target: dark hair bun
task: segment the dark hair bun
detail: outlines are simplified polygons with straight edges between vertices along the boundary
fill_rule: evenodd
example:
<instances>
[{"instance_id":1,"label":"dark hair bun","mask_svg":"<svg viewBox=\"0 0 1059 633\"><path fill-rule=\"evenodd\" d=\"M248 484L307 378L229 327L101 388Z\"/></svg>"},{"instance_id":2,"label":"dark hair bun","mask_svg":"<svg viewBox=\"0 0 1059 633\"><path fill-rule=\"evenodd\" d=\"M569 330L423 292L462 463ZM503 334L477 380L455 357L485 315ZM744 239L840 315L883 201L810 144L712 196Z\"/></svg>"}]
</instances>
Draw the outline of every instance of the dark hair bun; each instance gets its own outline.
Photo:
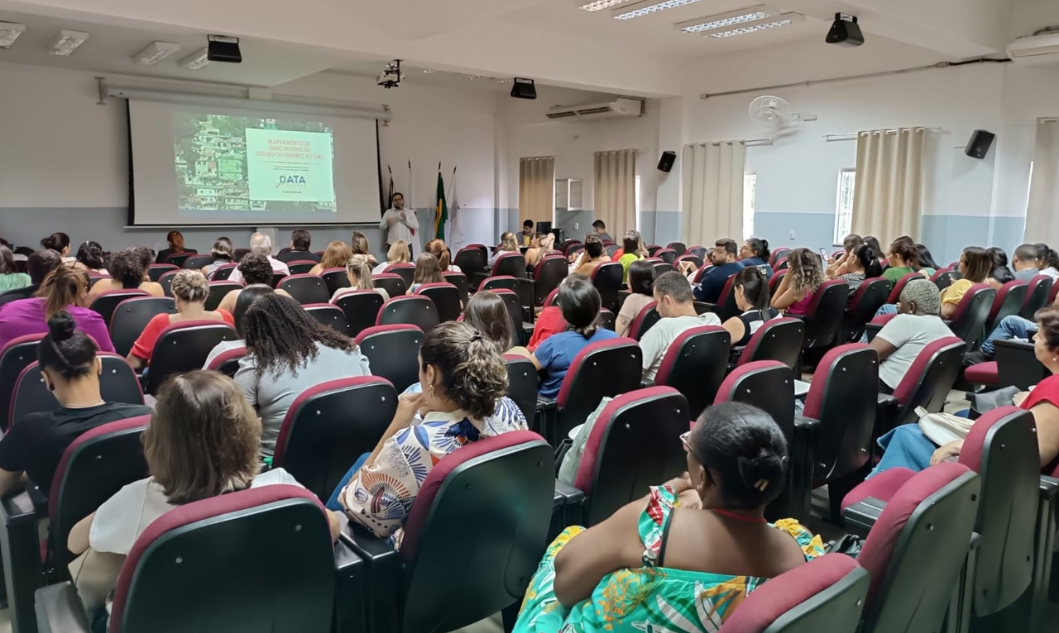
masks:
<instances>
[{"instance_id":1,"label":"dark hair bun","mask_svg":"<svg viewBox=\"0 0 1059 633\"><path fill-rule=\"evenodd\" d=\"M48 322L49 334L53 341L58 342L67 340L73 337L74 333L77 329L77 325L72 316L67 311L58 311Z\"/></svg>"},{"instance_id":2,"label":"dark hair bun","mask_svg":"<svg viewBox=\"0 0 1059 633\"><path fill-rule=\"evenodd\" d=\"M756 488L763 492L765 487L774 480L782 476L784 471L786 458L766 449L762 448L755 457L738 456L736 460L740 477L744 485L748 488Z\"/></svg>"}]
</instances>

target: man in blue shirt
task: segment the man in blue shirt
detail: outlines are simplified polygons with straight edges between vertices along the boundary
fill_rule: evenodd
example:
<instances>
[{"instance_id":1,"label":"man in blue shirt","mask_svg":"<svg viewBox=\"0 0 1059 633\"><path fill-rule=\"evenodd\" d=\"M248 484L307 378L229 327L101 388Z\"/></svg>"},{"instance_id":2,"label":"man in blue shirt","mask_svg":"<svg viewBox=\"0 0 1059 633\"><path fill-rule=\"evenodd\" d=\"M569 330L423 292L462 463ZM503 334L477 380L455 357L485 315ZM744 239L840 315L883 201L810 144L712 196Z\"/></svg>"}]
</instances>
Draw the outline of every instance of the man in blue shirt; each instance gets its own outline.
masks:
<instances>
[{"instance_id":1,"label":"man in blue shirt","mask_svg":"<svg viewBox=\"0 0 1059 633\"><path fill-rule=\"evenodd\" d=\"M694 288L694 295L696 300L708 303L716 303L729 277L737 273L745 267L737 261L738 246L733 239L718 239L715 243L715 248L711 256L713 266L703 274L698 286Z\"/></svg>"}]
</instances>

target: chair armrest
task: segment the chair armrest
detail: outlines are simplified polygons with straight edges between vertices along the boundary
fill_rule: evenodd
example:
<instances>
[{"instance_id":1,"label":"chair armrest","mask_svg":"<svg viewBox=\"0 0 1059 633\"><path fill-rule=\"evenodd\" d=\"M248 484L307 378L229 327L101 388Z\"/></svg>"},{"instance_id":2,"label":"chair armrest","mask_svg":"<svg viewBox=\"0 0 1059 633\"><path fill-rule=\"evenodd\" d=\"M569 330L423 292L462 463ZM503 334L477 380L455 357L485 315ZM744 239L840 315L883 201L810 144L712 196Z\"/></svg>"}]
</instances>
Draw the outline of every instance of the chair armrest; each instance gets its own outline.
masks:
<instances>
[{"instance_id":1,"label":"chair armrest","mask_svg":"<svg viewBox=\"0 0 1059 633\"><path fill-rule=\"evenodd\" d=\"M1041 476L1040 483L1040 498L1043 500L1054 500L1059 493L1059 479L1047 476Z\"/></svg>"},{"instance_id":2,"label":"chair armrest","mask_svg":"<svg viewBox=\"0 0 1059 633\"><path fill-rule=\"evenodd\" d=\"M86 613L75 586L70 582L65 582L60 584L47 586L37 590L35 594L35 608L37 623L37 630L41 633L90 633L91 629Z\"/></svg>"},{"instance_id":3,"label":"chair armrest","mask_svg":"<svg viewBox=\"0 0 1059 633\"><path fill-rule=\"evenodd\" d=\"M886 506L886 502L872 497L868 497L862 501L847 507L843 514L847 531L865 539Z\"/></svg>"},{"instance_id":4,"label":"chair armrest","mask_svg":"<svg viewBox=\"0 0 1059 633\"><path fill-rule=\"evenodd\" d=\"M896 425L897 418L901 405L899 401L892 395L879 393L877 396L877 402L876 419L873 437L873 446L876 439L890 430Z\"/></svg>"},{"instance_id":5,"label":"chair armrest","mask_svg":"<svg viewBox=\"0 0 1059 633\"><path fill-rule=\"evenodd\" d=\"M882 328L882 326L878 324L869 323L865 325L865 333L869 342L873 340L875 336Z\"/></svg>"},{"instance_id":6,"label":"chair armrest","mask_svg":"<svg viewBox=\"0 0 1059 633\"><path fill-rule=\"evenodd\" d=\"M36 627L36 615L34 605L34 592L41 587L43 567L41 563L37 513L33 501L26 491L0 498L0 554L2 558L4 582L15 631L33 631Z\"/></svg>"},{"instance_id":7,"label":"chair armrest","mask_svg":"<svg viewBox=\"0 0 1059 633\"><path fill-rule=\"evenodd\" d=\"M567 527L574 525L579 525L583 523L583 514L586 497L582 491L571 484L555 479L555 494L553 508L552 522L549 532L549 542L555 538Z\"/></svg>"},{"instance_id":8,"label":"chair armrest","mask_svg":"<svg viewBox=\"0 0 1059 633\"><path fill-rule=\"evenodd\" d=\"M332 633L358 633L367 629L368 596L366 592L367 584L367 566L363 559L359 557L349 544L340 539L335 543L334 552L336 579L336 585ZM340 514L340 520L344 522L349 520Z\"/></svg>"},{"instance_id":9,"label":"chair armrest","mask_svg":"<svg viewBox=\"0 0 1059 633\"><path fill-rule=\"evenodd\" d=\"M558 447L563 438L556 437L556 427L558 412L558 408L557 401L552 399L544 398L538 395L536 409L535 417L538 421L537 426L541 434L551 446Z\"/></svg>"},{"instance_id":10,"label":"chair armrest","mask_svg":"<svg viewBox=\"0 0 1059 633\"><path fill-rule=\"evenodd\" d=\"M36 512L39 518L43 519L48 517L49 503L47 498L38 485L34 485L26 487L26 492L33 504Z\"/></svg>"},{"instance_id":11,"label":"chair armrest","mask_svg":"<svg viewBox=\"0 0 1059 633\"><path fill-rule=\"evenodd\" d=\"M374 633L395 633L400 630L400 612L404 591L402 582L403 568L399 553L388 543L355 522L351 522L341 530L340 538L367 566L367 589L364 595L369 606L367 615L368 629Z\"/></svg>"},{"instance_id":12,"label":"chair armrest","mask_svg":"<svg viewBox=\"0 0 1059 633\"><path fill-rule=\"evenodd\" d=\"M647 388L655 386L655 382L656 381L644 378L641 381L641 388Z\"/></svg>"}]
</instances>

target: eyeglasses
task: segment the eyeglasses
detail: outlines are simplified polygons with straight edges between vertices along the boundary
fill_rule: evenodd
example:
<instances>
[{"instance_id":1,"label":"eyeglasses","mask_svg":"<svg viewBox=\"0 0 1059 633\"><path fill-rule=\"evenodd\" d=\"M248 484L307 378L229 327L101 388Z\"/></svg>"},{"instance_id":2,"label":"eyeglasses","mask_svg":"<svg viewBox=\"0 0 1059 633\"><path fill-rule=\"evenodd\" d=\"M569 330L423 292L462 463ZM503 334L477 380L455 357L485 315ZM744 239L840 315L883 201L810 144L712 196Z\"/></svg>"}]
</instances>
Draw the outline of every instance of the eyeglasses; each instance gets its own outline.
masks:
<instances>
[{"instance_id":1,"label":"eyeglasses","mask_svg":"<svg viewBox=\"0 0 1059 633\"><path fill-rule=\"evenodd\" d=\"M692 450L688 442L691 432L690 430L678 436L682 443L685 451L692 454Z\"/></svg>"}]
</instances>

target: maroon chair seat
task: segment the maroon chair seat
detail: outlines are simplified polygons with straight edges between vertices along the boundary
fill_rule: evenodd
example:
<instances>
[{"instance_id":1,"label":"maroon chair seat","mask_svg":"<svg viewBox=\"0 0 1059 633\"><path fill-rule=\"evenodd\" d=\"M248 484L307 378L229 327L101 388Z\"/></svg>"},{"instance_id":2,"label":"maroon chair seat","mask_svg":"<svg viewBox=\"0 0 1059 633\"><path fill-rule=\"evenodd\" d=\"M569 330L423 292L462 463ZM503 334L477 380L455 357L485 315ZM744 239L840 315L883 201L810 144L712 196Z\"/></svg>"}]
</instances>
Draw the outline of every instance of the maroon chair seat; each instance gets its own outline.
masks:
<instances>
[{"instance_id":1,"label":"maroon chair seat","mask_svg":"<svg viewBox=\"0 0 1059 633\"><path fill-rule=\"evenodd\" d=\"M320 276L305 274L293 274L286 277L276 287L285 291L296 301L302 305L327 303L330 299L332 294L329 290L326 283Z\"/></svg>"},{"instance_id":2,"label":"maroon chair seat","mask_svg":"<svg viewBox=\"0 0 1059 633\"><path fill-rule=\"evenodd\" d=\"M616 313L618 310L618 293L623 287L623 270L621 264L615 262L600 264L592 271L591 280L601 297L601 306Z\"/></svg>"},{"instance_id":3,"label":"maroon chair seat","mask_svg":"<svg viewBox=\"0 0 1059 633\"><path fill-rule=\"evenodd\" d=\"M662 318L657 311L657 303L652 301L643 307L631 323L627 337L640 341L650 328Z\"/></svg>"},{"instance_id":4,"label":"maroon chair seat","mask_svg":"<svg viewBox=\"0 0 1059 633\"><path fill-rule=\"evenodd\" d=\"M908 282L917 279L923 279L924 277L918 273L913 272L907 274L902 277L893 285L886 302L888 304L895 304L898 302L901 293Z\"/></svg>"},{"instance_id":5,"label":"maroon chair seat","mask_svg":"<svg viewBox=\"0 0 1059 633\"><path fill-rule=\"evenodd\" d=\"M1014 280L1004 284L996 293L986 321L986 332L989 332L1006 317L1019 314L1025 300L1029 287L1025 281Z\"/></svg>"},{"instance_id":6,"label":"maroon chair seat","mask_svg":"<svg viewBox=\"0 0 1059 633\"><path fill-rule=\"evenodd\" d=\"M159 263L157 264L149 264L147 271L148 277L150 281L158 282L162 275L168 272L175 272L180 270L179 266L171 264Z\"/></svg>"},{"instance_id":7,"label":"maroon chair seat","mask_svg":"<svg viewBox=\"0 0 1059 633\"><path fill-rule=\"evenodd\" d=\"M344 311L337 306L329 303L304 304L303 309L315 320L321 324L332 328L337 332L349 337L349 329Z\"/></svg>"},{"instance_id":8,"label":"maroon chair seat","mask_svg":"<svg viewBox=\"0 0 1059 633\"><path fill-rule=\"evenodd\" d=\"M273 467L286 469L294 478L325 503L352 465L362 454L371 452L382 438L394 417L397 405L397 395L392 384L380 377L367 376L332 380L314 386L302 392L291 405L280 428L273 460Z\"/></svg>"},{"instance_id":9,"label":"maroon chair seat","mask_svg":"<svg viewBox=\"0 0 1059 633\"><path fill-rule=\"evenodd\" d=\"M660 258L664 262L671 265L676 261L678 254L674 249L669 248L665 248L660 250L652 256Z\"/></svg>"},{"instance_id":10,"label":"maroon chair seat","mask_svg":"<svg viewBox=\"0 0 1059 633\"><path fill-rule=\"evenodd\" d=\"M687 469L686 455L679 436L690 428L690 418L687 400L675 389L664 385L620 394L609 402L594 424L586 441L574 485L586 495L583 518L585 526L596 525L633 500L643 498L652 486L678 476Z\"/></svg>"},{"instance_id":11,"label":"maroon chair seat","mask_svg":"<svg viewBox=\"0 0 1059 633\"><path fill-rule=\"evenodd\" d=\"M238 267L238 263L230 263L222 265L215 269L207 278L211 281L225 281L231 278L230 277Z\"/></svg>"},{"instance_id":12,"label":"maroon chair seat","mask_svg":"<svg viewBox=\"0 0 1059 633\"><path fill-rule=\"evenodd\" d=\"M361 351L368 359L372 375L387 379L394 387L397 392L401 393L411 385L419 381L419 371L418 354L424 338L424 333L417 326L407 324L373 327L363 330L355 340Z\"/></svg>"},{"instance_id":13,"label":"maroon chair seat","mask_svg":"<svg viewBox=\"0 0 1059 633\"><path fill-rule=\"evenodd\" d=\"M565 375L556 399L557 419L554 439L559 440L567 437L572 428L583 423L599 404L603 397L613 397L639 388L642 376L642 351L635 340L627 338L615 338L589 344L579 352Z\"/></svg>"},{"instance_id":14,"label":"maroon chair seat","mask_svg":"<svg viewBox=\"0 0 1059 633\"><path fill-rule=\"evenodd\" d=\"M155 343L150 360L150 369L147 375L146 392L155 396L164 381L173 375L201 368L212 349L222 341L232 341L240 339L235 330L226 323L210 320L195 320L175 323L168 326L160 333Z\"/></svg>"},{"instance_id":15,"label":"maroon chair seat","mask_svg":"<svg viewBox=\"0 0 1059 633\"><path fill-rule=\"evenodd\" d=\"M761 325L742 349L736 366L740 367L753 362L769 360L779 361L793 370L797 367L804 342L805 324L801 319L780 317L768 320Z\"/></svg>"},{"instance_id":16,"label":"maroon chair seat","mask_svg":"<svg viewBox=\"0 0 1059 633\"><path fill-rule=\"evenodd\" d=\"M377 326L404 324L410 324L416 326L425 333L431 330L440 323L438 311L433 302L425 296L413 295L406 295L392 298L384 304L378 315L376 323Z\"/></svg>"},{"instance_id":17,"label":"maroon chair seat","mask_svg":"<svg viewBox=\"0 0 1059 633\"><path fill-rule=\"evenodd\" d=\"M345 315L349 335L355 337L367 328L374 327L385 301L382 295L374 290L358 290L342 294L334 303Z\"/></svg>"},{"instance_id":18,"label":"maroon chair seat","mask_svg":"<svg viewBox=\"0 0 1059 633\"><path fill-rule=\"evenodd\" d=\"M940 412L944 408L945 401L959 374L965 343L955 337L944 337L925 346L895 389L893 395L899 406L894 425L917 422L918 418L914 409L921 407L932 413ZM881 435L891 428L880 428Z\"/></svg>"},{"instance_id":19,"label":"maroon chair seat","mask_svg":"<svg viewBox=\"0 0 1059 633\"><path fill-rule=\"evenodd\" d=\"M864 281L850 300L846 308L844 319L844 334L841 342L854 342L859 340L864 333L865 327L874 317L880 308L886 304L893 284L887 278L879 277Z\"/></svg>"},{"instance_id":20,"label":"maroon chair seat","mask_svg":"<svg viewBox=\"0 0 1059 633\"><path fill-rule=\"evenodd\" d=\"M395 263L388 266L382 271L385 273L392 274L396 274L404 280L406 287L410 287L414 283L415 269L415 263Z\"/></svg>"},{"instance_id":21,"label":"maroon chair seat","mask_svg":"<svg viewBox=\"0 0 1059 633\"><path fill-rule=\"evenodd\" d=\"M54 395L44 382L38 362L33 362L24 369L14 383L14 388L7 417L12 425L27 415L33 413L53 411L60 407ZM100 360L102 369L99 379L101 398L107 402L144 405L145 399L137 376L124 357L113 353L100 352L97 356Z\"/></svg>"},{"instance_id":22,"label":"maroon chair seat","mask_svg":"<svg viewBox=\"0 0 1059 633\"><path fill-rule=\"evenodd\" d=\"M320 276L323 280L329 293L329 298L340 289L347 288L351 286L346 269L344 268L331 268L323 271Z\"/></svg>"},{"instance_id":23,"label":"maroon chair seat","mask_svg":"<svg viewBox=\"0 0 1059 633\"><path fill-rule=\"evenodd\" d=\"M216 310L227 295L234 290L240 290L245 287L243 283L239 282L225 281L211 281L209 284L209 292L205 304L205 310Z\"/></svg>"},{"instance_id":24,"label":"maroon chair seat","mask_svg":"<svg viewBox=\"0 0 1059 633\"><path fill-rule=\"evenodd\" d=\"M683 394L689 406L689 419L694 420L715 400L719 388L725 377L730 346L730 334L719 326L699 326L682 332L669 346L656 373L655 384L672 387Z\"/></svg>"},{"instance_id":25,"label":"maroon chair seat","mask_svg":"<svg viewBox=\"0 0 1059 633\"><path fill-rule=\"evenodd\" d=\"M380 288L385 290L391 298L402 296L406 294L409 286L399 275L388 273L381 273L373 276L373 284L376 288ZM347 287L349 287L347 278Z\"/></svg>"},{"instance_id":26,"label":"maroon chair seat","mask_svg":"<svg viewBox=\"0 0 1059 633\"><path fill-rule=\"evenodd\" d=\"M678 257L684 255L688 250L686 246L683 242L676 241L674 242L670 242L666 247L666 249L670 249L674 251Z\"/></svg>"},{"instance_id":27,"label":"maroon chair seat","mask_svg":"<svg viewBox=\"0 0 1059 633\"><path fill-rule=\"evenodd\" d=\"M241 346L235 348L229 349L219 354L211 360L207 368L209 370L217 371L230 377L234 377L239 367L239 361L248 354L245 347Z\"/></svg>"},{"instance_id":28,"label":"maroon chair seat","mask_svg":"<svg viewBox=\"0 0 1059 633\"><path fill-rule=\"evenodd\" d=\"M99 314L103 319L104 323L109 324L118 305L127 299L138 297L146 297L150 296L145 291L134 289L122 289L116 290L106 291L96 296L92 301L89 308Z\"/></svg>"},{"instance_id":29,"label":"maroon chair seat","mask_svg":"<svg viewBox=\"0 0 1059 633\"><path fill-rule=\"evenodd\" d=\"M10 407L13 400L17 381L25 368L37 361L37 349L44 333L16 337L7 343L0 350L0 420L3 430L7 430L10 424Z\"/></svg>"},{"instance_id":30,"label":"maroon chair seat","mask_svg":"<svg viewBox=\"0 0 1059 633\"><path fill-rule=\"evenodd\" d=\"M737 304L735 295L734 284L735 274L728 277L718 297L716 304L705 304L712 305L712 311L716 313L723 322L742 313Z\"/></svg>"},{"instance_id":31,"label":"maroon chair seat","mask_svg":"<svg viewBox=\"0 0 1059 633\"><path fill-rule=\"evenodd\" d=\"M965 293L948 322L949 327L953 334L962 339L969 345L973 345L977 342L984 339L986 335L985 329L987 321L996 293L994 288L986 284L976 284Z\"/></svg>"},{"instance_id":32,"label":"maroon chair seat","mask_svg":"<svg viewBox=\"0 0 1059 633\"><path fill-rule=\"evenodd\" d=\"M290 271L291 275L308 274L319 262L311 260L296 260L288 263L288 268Z\"/></svg>"},{"instance_id":33,"label":"maroon chair seat","mask_svg":"<svg viewBox=\"0 0 1059 633\"><path fill-rule=\"evenodd\" d=\"M1046 275L1037 275L1029 282L1027 292L1023 304L1020 309L1019 315L1028 320L1033 320L1037 311L1047 305L1048 299L1055 281L1050 277Z\"/></svg>"},{"instance_id":34,"label":"maroon chair seat","mask_svg":"<svg viewBox=\"0 0 1059 633\"><path fill-rule=\"evenodd\" d=\"M509 276L520 279L527 277L527 270L524 256L518 252L507 252L500 255L495 262L492 271L492 276Z\"/></svg>"},{"instance_id":35,"label":"maroon chair seat","mask_svg":"<svg viewBox=\"0 0 1059 633\"><path fill-rule=\"evenodd\" d=\"M443 276L446 282L456 286L459 292L460 300L464 307L469 299L470 289L468 277L461 272L444 272Z\"/></svg>"},{"instance_id":36,"label":"maroon chair seat","mask_svg":"<svg viewBox=\"0 0 1059 633\"><path fill-rule=\"evenodd\" d=\"M788 270L789 266L788 258L786 256L779 258L773 267L775 272Z\"/></svg>"},{"instance_id":37,"label":"maroon chair seat","mask_svg":"<svg viewBox=\"0 0 1059 633\"><path fill-rule=\"evenodd\" d=\"M540 307L545 305L545 300L553 290L557 289L559 285L568 274L569 267L565 259L561 257L546 257L535 265L534 274L534 305Z\"/></svg>"},{"instance_id":38,"label":"maroon chair seat","mask_svg":"<svg viewBox=\"0 0 1059 633\"><path fill-rule=\"evenodd\" d=\"M113 311L109 325L109 330L116 354L126 358L131 351L135 342L152 319L159 314L176 314L175 300L168 297L153 297L137 296L120 302Z\"/></svg>"},{"instance_id":39,"label":"maroon chair seat","mask_svg":"<svg viewBox=\"0 0 1059 633\"><path fill-rule=\"evenodd\" d=\"M517 295L519 290L519 281L514 277L509 275L507 276L492 276L485 279L479 284L478 291L486 291L509 290Z\"/></svg>"},{"instance_id":40,"label":"maroon chair seat","mask_svg":"<svg viewBox=\"0 0 1059 633\"><path fill-rule=\"evenodd\" d=\"M462 311L459 290L455 285L447 283L422 284L417 290L415 294L431 299L436 308L438 317L441 322L454 321L458 319Z\"/></svg>"},{"instance_id":41,"label":"maroon chair seat","mask_svg":"<svg viewBox=\"0 0 1059 633\"><path fill-rule=\"evenodd\" d=\"M815 292L806 310L806 315L801 317L805 322L805 333L803 347L807 350L823 348L831 346L839 336L842 327L845 311L848 301L848 285L842 280L836 279L823 282Z\"/></svg>"},{"instance_id":42,"label":"maroon chair seat","mask_svg":"<svg viewBox=\"0 0 1059 633\"><path fill-rule=\"evenodd\" d=\"M702 278L708 270L712 267L712 262L706 261L703 266L698 269L695 274L693 278L693 283L700 283Z\"/></svg>"},{"instance_id":43,"label":"maroon chair seat","mask_svg":"<svg viewBox=\"0 0 1059 633\"><path fill-rule=\"evenodd\" d=\"M999 385L999 370L997 361L989 361L972 365L964 370L964 379L969 383L994 387Z\"/></svg>"}]
</instances>

